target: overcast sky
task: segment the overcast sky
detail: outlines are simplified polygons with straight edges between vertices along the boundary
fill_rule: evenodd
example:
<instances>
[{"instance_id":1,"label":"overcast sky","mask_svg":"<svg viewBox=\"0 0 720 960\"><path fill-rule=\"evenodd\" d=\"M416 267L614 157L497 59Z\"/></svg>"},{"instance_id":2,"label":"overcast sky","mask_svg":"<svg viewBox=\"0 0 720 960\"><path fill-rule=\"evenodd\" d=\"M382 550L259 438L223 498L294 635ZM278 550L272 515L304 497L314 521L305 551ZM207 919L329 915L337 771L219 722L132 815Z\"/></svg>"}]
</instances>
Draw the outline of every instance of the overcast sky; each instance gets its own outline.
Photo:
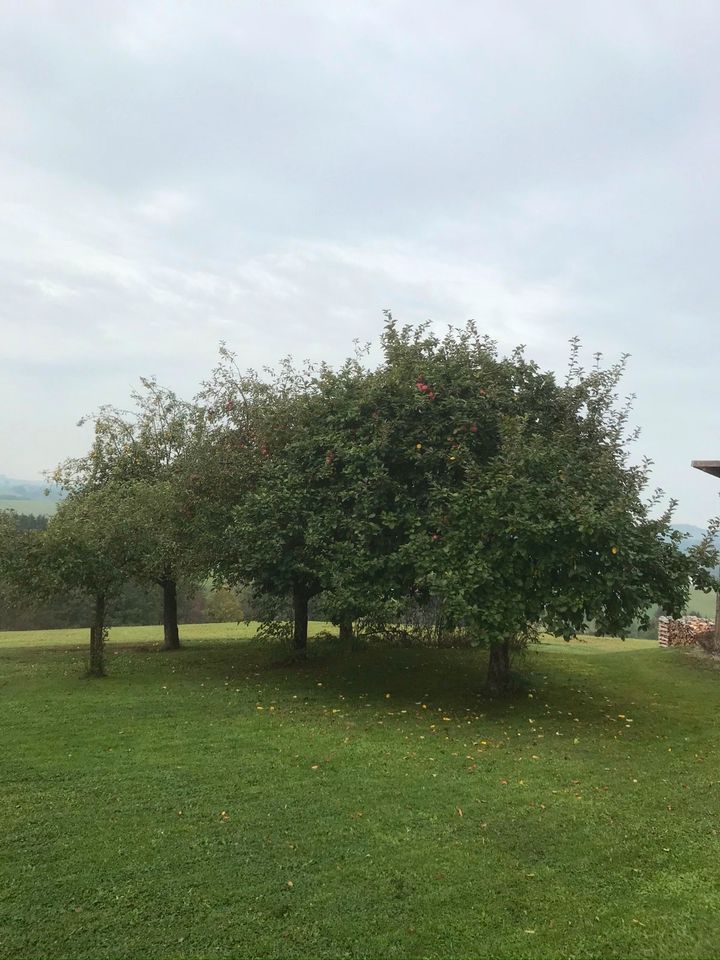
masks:
<instances>
[{"instance_id":1,"label":"overcast sky","mask_svg":"<svg viewBox=\"0 0 720 960\"><path fill-rule=\"evenodd\" d=\"M76 420L103 402L123 404L139 375L150 375L190 396L214 363L220 339L238 352L241 363L259 366L286 354L339 361L356 339L376 339L387 307L401 320L460 324L470 317L508 349L521 341L542 365L562 370L570 336L578 334L590 355L632 355L625 387L637 396L634 418L643 431L638 450L655 460L654 481L680 501L677 519L699 523L720 512L720 482L690 469L692 458L720 458L720 75L720 17L716 2L512 0L359 0L112 2L0 2L2 53L0 65L0 472L29 480L88 443Z\"/></svg>"}]
</instances>

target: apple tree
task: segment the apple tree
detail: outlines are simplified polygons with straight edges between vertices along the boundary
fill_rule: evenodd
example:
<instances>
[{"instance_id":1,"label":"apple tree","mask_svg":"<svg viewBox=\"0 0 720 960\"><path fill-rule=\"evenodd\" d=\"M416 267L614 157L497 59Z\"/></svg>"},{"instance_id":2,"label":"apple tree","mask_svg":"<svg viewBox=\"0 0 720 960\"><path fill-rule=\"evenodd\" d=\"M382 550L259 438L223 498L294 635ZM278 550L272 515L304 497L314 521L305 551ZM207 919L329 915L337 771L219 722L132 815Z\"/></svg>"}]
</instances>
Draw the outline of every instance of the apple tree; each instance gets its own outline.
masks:
<instances>
[{"instance_id":1,"label":"apple tree","mask_svg":"<svg viewBox=\"0 0 720 960\"><path fill-rule=\"evenodd\" d=\"M337 482L333 464L333 417L337 416L340 395L364 375L357 361L350 361L336 374L326 366L297 368L288 360L263 379L251 371L241 374L231 353L224 351L206 392L206 416L211 424L209 453L205 459L206 509L217 514L207 523L216 544L220 544L213 566L217 580L232 583L251 583L258 594L292 604L293 646L304 651L307 642L309 600L328 588L327 570L336 543L348 534L349 511L344 489ZM347 618L337 615L346 629Z\"/></svg>"},{"instance_id":2,"label":"apple tree","mask_svg":"<svg viewBox=\"0 0 720 960\"><path fill-rule=\"evenodd\" d=\"M438 342L431 336L424 341L427 358L418 381L420 392L432 391L435 409L445 406L446 437L432 429L422 433L422 456L434 465L419 521L402 550L413 557L416 585L422 595L439 600L451 623L461 623L490 648L489 681L501 689L508 684L511 651L525 644L539 627L568 638L594 620L601 631L622 636L635 618L642 620L653 603L677 614L685 607L691 582L708 587L714 556L709 537L700 548L685 554L680 548L681 537L671 527L672 508L658 512L659 493L646 497L650 464L630 460L629 407L618 402L617 394L625 363L583 372L574 344L567 380L562 383L527 359L521 349L504 358L472 329ZM402 370L415 342L411 335L391 329L391 354Z\"/></svg>"},{"instance_id":3,"label":"apple tree","mask_svg":"<svg viewBox=\"0 0 720 960\"><path fill-rule=\"evenodd\" d=\"M170 651L180 646L177 606L177 589L180 578L200 577L205 573L197 546L198 528L194 521L194 492L192 478L197 470L197 455L204 422L196 406L180 399L175 393L158 385L154 379L142 378L140 389L131 394L136 407L130 412L106 405L88 419L94 425L94 440L87 456L66 460L52 475L52 479L67 491L82 494L111 485L133 499L127 508L141 511L145 523L136 529L144 544L144 549L136 551L133 575L138 581L158 584L163 594L164 647Z\"/></svg>"},{"instance_id":4,"label":"apple tree","mask_svg":"<svg viewBox=\"0 0 720 960\"><path fill-rule=\"evenodd\" d=\"M32 589L40 598L48 599L60 595L77 594L92 599L94 614L90 628L89 675L101 677L105 673L104 650L108 606L131 575L131 564L138 541L138 528L133 515L128 509L126 491L117 485L105 485L94 489L70 495L62 501L44 531L25 535L21 573L26 589Z\"/></svg>"}]
</instances>

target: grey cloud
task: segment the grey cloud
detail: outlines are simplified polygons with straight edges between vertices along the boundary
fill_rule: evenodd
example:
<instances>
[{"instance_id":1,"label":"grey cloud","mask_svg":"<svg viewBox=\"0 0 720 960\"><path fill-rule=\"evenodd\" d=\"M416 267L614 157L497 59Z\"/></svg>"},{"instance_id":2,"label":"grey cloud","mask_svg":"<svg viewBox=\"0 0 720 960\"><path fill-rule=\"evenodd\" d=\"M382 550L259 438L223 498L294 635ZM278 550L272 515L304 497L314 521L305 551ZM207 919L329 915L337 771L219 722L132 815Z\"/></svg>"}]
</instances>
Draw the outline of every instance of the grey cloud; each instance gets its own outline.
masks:
<instances>
[{"instance_id":1,"label":"grey cloud","mask_svg":"<svg viewBox=\"0 0 720 960\"><path fill-rule=\"evenodd\" d=\"M384 306L404 319L460 323L471 316L506 346L523 341L543 365L563 367L569 337L578 333L590 352L633 353L626 386L637 393L636 419L645 429L639 448L654 457L658 482L680 498L682 518L696 522L717 511L717 489L687 466L691 456L716 456L718 392L713 366L718 344L717 242L718 60L719 25L714 3L452 2L324 3L307 0L277 6L233 3L19 3L2 14L5 56L0 67L0 204L4 227L0 240L0 403L21 402L35 439L20 447L17 418L0 418L3 473L32 474L85 441L71 426L80 414L104 401L122 402L137 374L156 373L192 393L213 362L218 340L225 339L252 364L271 362L283 353L340 359L353 341L376 336Z\"/></svg>"}]
</instances>

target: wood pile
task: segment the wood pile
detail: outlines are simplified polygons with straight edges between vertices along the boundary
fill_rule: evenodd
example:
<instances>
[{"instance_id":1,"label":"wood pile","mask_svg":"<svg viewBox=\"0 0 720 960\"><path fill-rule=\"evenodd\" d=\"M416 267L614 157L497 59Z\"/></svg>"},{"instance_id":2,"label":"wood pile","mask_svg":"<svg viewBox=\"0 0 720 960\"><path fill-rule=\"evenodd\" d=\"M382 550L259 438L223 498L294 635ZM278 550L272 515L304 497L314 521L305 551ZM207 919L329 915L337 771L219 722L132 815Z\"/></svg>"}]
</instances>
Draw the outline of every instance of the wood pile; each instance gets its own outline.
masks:
<instances>
[{"instance_id":1,"label":"wood pile","mask_svg":"<svg viewBox=\"0 0 720 960\"><path fill-rule=\"evenodd\" d=\"M678 619L663 616L658 618L658 640L661 646L665 647L672 646L690 646L696 644L702 635L703 645L707 642L707 635L711 633L714 635L714 621L695 616L688 616Z\"/></svg>"}]
</instances>

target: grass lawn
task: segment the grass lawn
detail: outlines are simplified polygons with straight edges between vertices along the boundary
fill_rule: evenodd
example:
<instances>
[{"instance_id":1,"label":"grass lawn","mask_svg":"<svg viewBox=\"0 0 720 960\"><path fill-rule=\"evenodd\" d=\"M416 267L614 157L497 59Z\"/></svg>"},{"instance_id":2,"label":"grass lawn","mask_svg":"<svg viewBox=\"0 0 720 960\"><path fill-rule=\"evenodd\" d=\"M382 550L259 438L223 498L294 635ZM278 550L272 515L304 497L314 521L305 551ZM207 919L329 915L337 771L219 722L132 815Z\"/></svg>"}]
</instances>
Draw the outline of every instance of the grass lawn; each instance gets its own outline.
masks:
<instances>
[{"instance_id":1,"label":"grass lawn","mask_svg":"<svg viewBox=\"0 0 720 960\"><path fill-rule=\"evenodd\" d=\"M50 629L33 631L0 631L0 651L7 647L48 647L76 648L80 651L86 651L89 643L89 629ZM200 641L248 641L255 636L257 624L233 623L218 624L202 624L180 625L181 639L190 643ZM108 642L112 658L115 647L132 645L143 646L162 643L164 628L160 625L147 626L124 626L111 628ZM331 624L316 622L309 625L309 637L332 630Z\"/></svg>"},{"instance_id":2,"label":"grass lawn","mask_svg":"<svg viewBox=\"0 0 720 960\"><path fill-rule=\"evenodd\" d=\"M137 646L157 637L156 627L116 630L108 654L110 677L97 682L81 678L85 651L73 647L84 634L0 635L0 852L0 958L325 957L716 957L720 938L717 892L720 731L720 674L711 662L646 641L547 642L529 652L523 668L530 687L509 702L491 701L480 693L485 657L480 651L341 650L319 641L303 666L287 664L280 650L241 639L235 626L185 628L187 647L175 655Z\"/></svg>"}]
</instances>

